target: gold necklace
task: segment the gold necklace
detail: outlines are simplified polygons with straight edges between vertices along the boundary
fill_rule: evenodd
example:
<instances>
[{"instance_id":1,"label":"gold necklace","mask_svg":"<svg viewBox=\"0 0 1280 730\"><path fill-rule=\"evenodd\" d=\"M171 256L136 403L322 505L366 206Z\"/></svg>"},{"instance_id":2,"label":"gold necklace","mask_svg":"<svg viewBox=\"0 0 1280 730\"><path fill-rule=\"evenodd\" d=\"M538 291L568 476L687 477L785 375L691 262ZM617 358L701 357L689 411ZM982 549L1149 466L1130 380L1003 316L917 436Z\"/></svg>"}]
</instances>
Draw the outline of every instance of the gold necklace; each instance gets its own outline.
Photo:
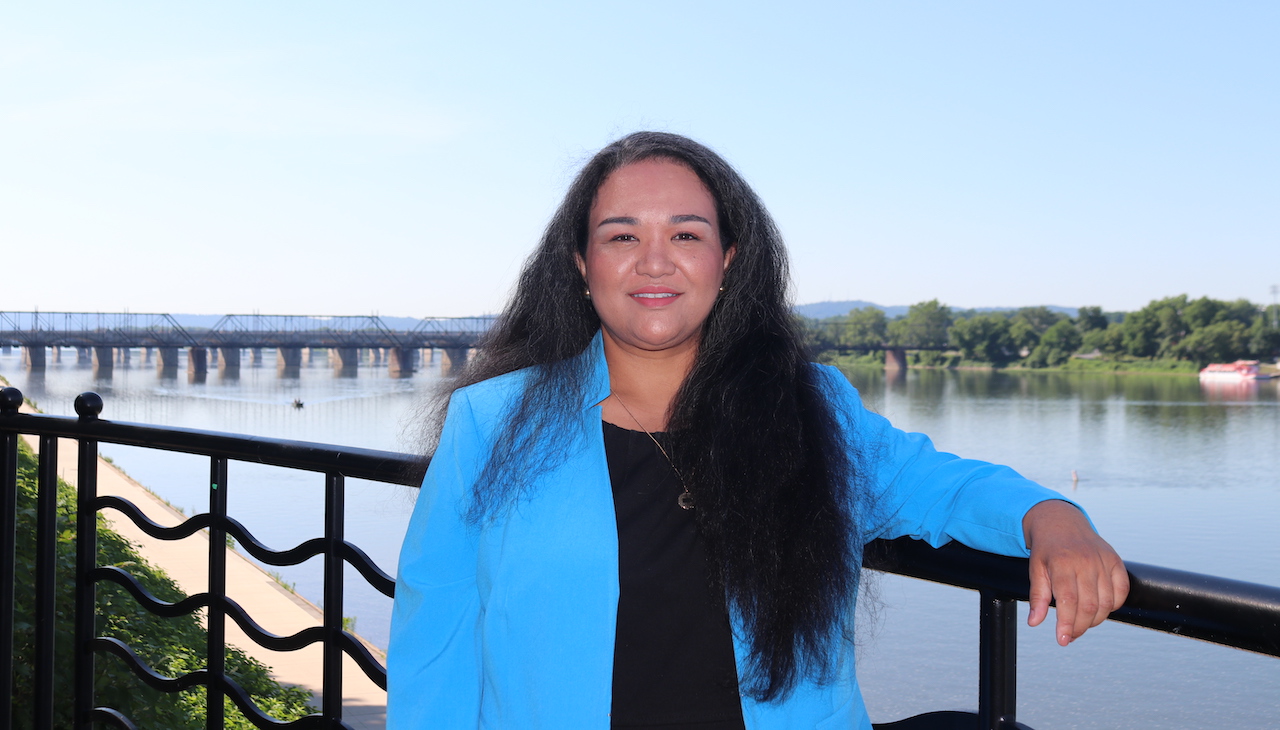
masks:
<instances>
[{"instance_id":1,"label":"gold necklace","mask_svg":"<svg viewBox=\"0 0 1280 730\"><path fill-rule=\"evenodd\" d=\"M691 510L695 507L694 500L683 477L675 466L673 461L660 442L644 426L615 392L611 391L611 395L615 398L636 424L654 443L676 474L684 491L677 497L677 503L682 509Z\"/></svg>"}]
</instances>

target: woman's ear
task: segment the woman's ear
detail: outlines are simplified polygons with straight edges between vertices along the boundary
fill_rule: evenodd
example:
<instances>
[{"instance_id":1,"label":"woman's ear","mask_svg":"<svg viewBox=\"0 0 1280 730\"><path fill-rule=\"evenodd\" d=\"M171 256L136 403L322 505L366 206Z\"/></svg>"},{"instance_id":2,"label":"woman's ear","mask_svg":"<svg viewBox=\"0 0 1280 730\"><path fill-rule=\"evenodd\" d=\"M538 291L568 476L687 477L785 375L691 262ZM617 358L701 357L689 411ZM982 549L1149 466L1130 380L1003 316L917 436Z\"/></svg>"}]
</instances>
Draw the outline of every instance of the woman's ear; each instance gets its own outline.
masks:
<instances>
[{"instance_id":1,"label":"woman's ear","mask_svg":"<svg viewBox=\"0 0 1280 730\"><path fill-rule=\"evenodd\" d=\"M586 279L586 266L585 261L581 254L575 252L574 256L579 272L585 282Z\"/></svg>"},{"instance_id":2,"label":"woman's ear","mask_svg":"<svg viewBox=\"0 0 1280 730\"><path fill-rule=\"evenodd\" d=\"M736 244L730 244L725 250L724 255L723 270L727 271L729 266L736 254Z\"/></svg>"}]
</instances>

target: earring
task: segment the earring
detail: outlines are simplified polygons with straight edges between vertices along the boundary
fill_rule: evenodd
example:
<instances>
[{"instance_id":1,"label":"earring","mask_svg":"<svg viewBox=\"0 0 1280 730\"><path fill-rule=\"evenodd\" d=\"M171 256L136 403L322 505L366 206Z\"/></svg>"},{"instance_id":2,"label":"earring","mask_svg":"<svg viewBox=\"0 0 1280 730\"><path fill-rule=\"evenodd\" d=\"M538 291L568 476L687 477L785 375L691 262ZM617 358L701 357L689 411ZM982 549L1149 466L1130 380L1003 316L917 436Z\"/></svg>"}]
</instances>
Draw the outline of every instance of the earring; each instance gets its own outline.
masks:
<instances>
[{"instance_id":1,"label":"earring","mask_svg":"<svg viewBox=\"0 0 1280 730\"><path fill-rule=\"evenodd\" d=\"M591 299L591 294L589 288L584 288L584 296L587 300Z\"/></svg>"},{"instance_id":2,"label":"earring","mask_svg":"<svg viewBox=\"0 0 1280 730\"><path fill-rule=\"evenodd\" d=\"M725 291L725 288L722 284L719 288L720 293Z\"/></svg>"}]
</instances>

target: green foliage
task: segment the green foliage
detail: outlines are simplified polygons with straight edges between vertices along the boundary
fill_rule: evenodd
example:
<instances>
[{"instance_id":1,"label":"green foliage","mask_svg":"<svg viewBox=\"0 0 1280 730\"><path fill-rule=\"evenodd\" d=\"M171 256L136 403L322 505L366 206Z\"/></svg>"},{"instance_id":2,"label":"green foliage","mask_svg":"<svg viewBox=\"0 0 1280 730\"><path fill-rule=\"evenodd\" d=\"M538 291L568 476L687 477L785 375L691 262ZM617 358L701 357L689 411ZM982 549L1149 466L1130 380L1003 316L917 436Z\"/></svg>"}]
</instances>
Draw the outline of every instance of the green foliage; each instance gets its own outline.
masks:
<instances>
[{"instance_id":1,"label":"green foliage","mask_svg":"<svg viewBox=\"0 0 1280 730\"><path fill-rule=\"evenodd\" d=\"M1091 329L1083 334L1080 350L1087 353L1097 352L1107 356L1118 356L1125 353L1124 327L1119 323L1109 323L1105 329Z\"/></svg>"},{"instance_id":2,"label":"green foliage","mask_svg":"<svg viewBox=\"0 0 1280 730\"><path fill-rule=\"evenodd\" d=\"M954 368L962 361L962 356L933 350L923 350L910 353L909 358L909 365L930 368Z\"/></svg>"},{"instance_id":3,"label":"green foliage","mask_svg":"<svg viewBox=\"0 0 1280 730\"><path fill-rule=\"evenodd\" d=\"M958 317L937 299L912 305L906 316L887 322L881 309L865 308L821 321L805 321L809 345L815 353L885 343L910 349L951 345L959 349L962 357L917 353L911 355L910 363L931 367L986 363L999 367L1015 364L1021 357L1027 367L1076 367L1072 355L1080 352L1097 354L1122 364L1108 369L1168 372L1166 365L1138 366L1138 361L1166 362L1185 361L1189 366L1174 368L1184 372L1210 362L1247 358L1267 360L1280 356L1280 306L1272 305L1264 310L1245 300L1226 301L1180 295L1153 301L1138 311L1127 313L1105 312L1098 306L1081 306L1074 321L1045 307L1026 307L1011 314L964 312ZM845 364L881 362L884 357L837 355L829 353L818 356L821 361Z\"/></svg>"},{"instance_id":4,"label":"green foliage","mask_svg":"<svg viewBox=\"0 0 1280 730\"><path fill-rule=\"evenodd\" d=\"M984 314L956 321L949 331L952 344L959 348L965 360L982 361L1002 366L1018 357L1018 349L1010 333L1010 321L1004 317L994 314Z\"/></svg>"},{"instance_id":5,"label":"green foliage","mask_svg":"<svg viewBox=\"0 0 1280 730\"><path fill-rule=\"evenodd\" d=\"M857 352L846 354L842 354L832 350L818 354L816 361L822 364L831 365L841 368L857 368L861 367L883 369L885 362L885 355L883 351Z\"/></svg>"},{"instance_id":6,"label":"green foliage","mask_svg":"<svg viewBox=\"0 0 1280 730\"><path fill-rule=\"evenodd\" d=\"M1245 326L1238 321L1228 320L1206 325L1194 331L1172 349L1179 358L1196 362L1201 367L1213 362L1230 362L1240 359L1245 359L1249 350L1249 333Z\"/></svg>"},{"instance_id":7,"label":"green foliage","mask_svg":"<svg viewBox=\"0 0 1280 730\"><path fill-rule=\"evenodd\" d=\"M1014 322L1023 321L1039 336L1044 334L1047 330L1060 321L1067 319L1065 315L1051 310L1043 306L1037 307L1027 307L1019 309L1013 316Z\"/></svg>"},{"instance_id":8,"label":"green foliage","mask_svg":"<svg viewBox=\"0 0 1280 730\"><path fill-rule=\"evenodd\" d=\"M906 316L888 323L887 330L890 344L912 347L946 346L949 342L948 331L954 322L950 308L934 300L911 305Z\"/></svg>"},{"instance_id":9,"label":"green foliage","mask_svg":"<svg viewBox=\"0 0 1280 730\"><path fill-rule=\"evenodd\" d=\"M1015 351L1019 353L1032 351L1039 343L1040 336L1031 322L1023 318L1017 318L1010 323L1009 336Z\"/></svg>"},{"instance_id":10,"label":"green foliage","mask_svg":"<svg viewBox=\"0 0 1280 730\"><path fill-rule=\"evenodd\" d=\"M1261 359L1274 358L1280 355L1280 326L1274 324L1280 311L1280 307L1272 305L1269 309L1256 319L1249 330L1249 350L1252 356Z\"/></svg>"},{"instance_id":11,"label":"green foliage","mask_svg":"<svg viewBox=\"0 0 1280 730\"><path fill-rule=\"evenodd\" d=\"M873 306L854 310L843 316L832 317L821 320L804 320L807 333L807 343L813 351L877 346L883 344L887 337L886 330L887 320L883 311Z\"/></svg>"},{"instance_id":12,"label":"green foliage","mask_svg":"<svg viewBox=\"0 0 1280 730\"><path fill-rule=\"evenodd\" d=\"M1076 320L1076 325L1079 330L1083 334L1096 330L1104 330L1108 327L1109 323L1106 315L1100 307L1092 306L1083 306L1078 309Z\"/></svg>"},{"instance_id":13,"label":"green foliage","mask_svg":"<svg viewBox=\"0 0 1280 730\"><path fill-rule=\"evenodd\" d=\"M883 344L887 338L887 319L883 310L873 307L852 310L844 319L843 326L840 330L837 341L840 345L853 347Z\"/></svg>"},{"instance_id":14,"label":"green foliage","mask_svg":"<svg viewBox=\"0 0 1280 730\"><path fill-rule=\"evenodd\" d=\"M1082 346L1082 336L1074 324L1069 319L1062 319L1048 329L1040 339L1039 343L1027 359L1027 364L1032 367L1053 367L1061 365L1069 360L1073 354Z\"/></svg>"},{"instance_id":15,"label":"green foliage","mask_svg":"<svg viewBox=\"0 0 1280 730\"><path fill-rule=\"evenodd\" d=\"M96 594L97 635L116 637L131 646L155 671L167 676L176 676L205 667L206 633L194 615L165 619L146 612L125 590L113 583L99 583ZM18 482L18 547L16 560L14 718L18 730L32 727L35 646L34 624L36 460L24 443L20 443ZM95 702L121 710L140 727L196 730L205 726L205 691L202 686L177 693L162 693L145 686L115 656L98 654L95 659ZM55 670L55 727L72 727L73 629L75 559L75 491L59 479L57 495ZM226 648L226 673L252 695L260 709L278 719L291 720L309 714L310 693L299 688L282 686L270 677L267 668L235 648ZM98 516L98 565L116 566L134 576L153 596L172 603L185 597L169 577L140 557L129 542L106 526L104 517ZM253 726L227 699L225 728L250 730Z\"/></svg>"}]
</instances>

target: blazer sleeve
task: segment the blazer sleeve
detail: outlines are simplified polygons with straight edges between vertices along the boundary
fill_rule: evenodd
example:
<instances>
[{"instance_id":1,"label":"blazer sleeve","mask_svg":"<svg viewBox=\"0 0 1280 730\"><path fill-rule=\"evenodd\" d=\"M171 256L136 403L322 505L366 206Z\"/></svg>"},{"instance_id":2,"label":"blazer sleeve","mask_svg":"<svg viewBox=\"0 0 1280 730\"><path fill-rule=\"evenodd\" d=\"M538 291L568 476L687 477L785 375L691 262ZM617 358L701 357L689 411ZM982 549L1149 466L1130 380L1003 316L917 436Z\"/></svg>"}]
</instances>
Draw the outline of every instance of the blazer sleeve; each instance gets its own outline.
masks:
<instances>
[{"instance_id":1,"label":"blazer sleeve","mask_svg":"<svg viewBox=\"0 0 1280 730\"><path fill-rule=\"evenodd\" d=\"M395 730L477 727L482 683L478 626L482 612L476 584L478 529L465 521L469 491L487 448L482 446L475 418L464 390L453 393L441 437L419 493L400 554L387 662L388 678L388 729Z\"/></svg>"},{"instance_id":2,"label":"blazer sleeve","mask_svg":"<svg viewBox=\"0 0 1280 730\"><path fill-rule=\"evenodd\" d=\"M1029 556L1021 521L1031 507L1048 499L1070 500L1021 476L1013 469L938 451L926 435L905 432L892 426L887 419L865 408L855 388L834 368L824 367L829 395L838 406L860 474L860 483L870 490L869 500L863 500L862 516L865 540L909 536L937 547L954 540L983 551L1012 556Z\"/></svg>"}]
</instances>

